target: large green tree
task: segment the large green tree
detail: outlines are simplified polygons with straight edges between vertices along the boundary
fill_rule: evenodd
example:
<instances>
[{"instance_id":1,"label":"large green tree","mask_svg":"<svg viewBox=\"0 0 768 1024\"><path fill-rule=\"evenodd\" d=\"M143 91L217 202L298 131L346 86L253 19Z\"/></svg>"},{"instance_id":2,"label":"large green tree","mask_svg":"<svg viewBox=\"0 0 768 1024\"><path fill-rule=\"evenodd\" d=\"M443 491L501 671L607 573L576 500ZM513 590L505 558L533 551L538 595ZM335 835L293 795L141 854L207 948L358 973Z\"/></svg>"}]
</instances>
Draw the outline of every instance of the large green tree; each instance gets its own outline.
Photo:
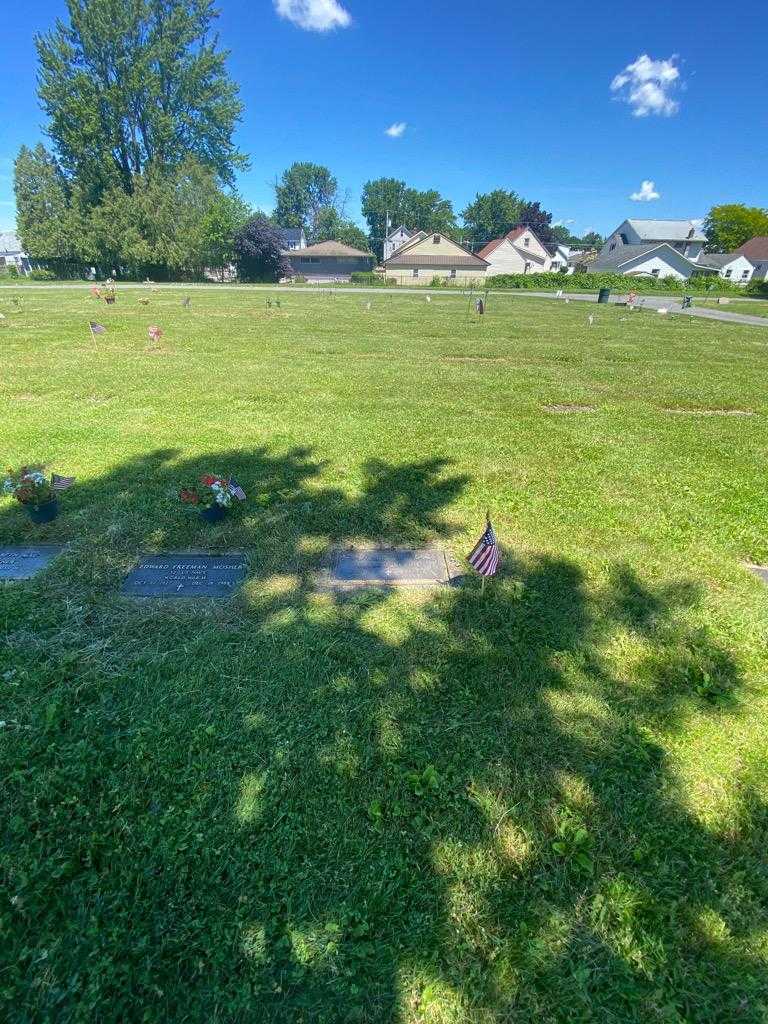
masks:
<instances>
[{"instance_id":1,"label":"large green tree","mask_svg":"<svg viewBox=\"0 0 768 1024\"><path fill-rule=\"evenodd\" d=\"M33 258L74 258L77 254L77 245L82 229L76 206L73 202L71 188L55 159L41 143L32 150L25 146L21 147L14 166L14 187L17 209L17 228L25 249Z\"/></svg>"},{"instance_id":2,"label":"large green tree","mask_svg":"<svg viewBox=\"0 0 768 1024\"><path fill-rule=\"evenodd\" d=\"M338 197L338 182L327 167L309 162L296 162L284 171L280 179L275 183L276 205L273 217L276 224L282 227L303 228L309 238L314 239L317 230L318 218L327 210L336 208Z\"/></svg>"},{"instance_id":3,"label":"large green tree","mask_svg":"<svg viewBox=\"0 0 768 1024\"><path fill-rule=\"evenodd\" d=\"M367 237L363 230L351 221L343 218L332 206L320 211L316 220L314 232L310 239L312 243L333 240L341 242L367 252L369 247Z\"/></svg>"},{"instance_id":4,"label":"large green tree","mask_svg":"<svg viewBox=\"0 0 768 1024\"><path fill-rule=\"evenodd\" d=\"M136 179L152 164L164 168L179 166L189 155L213 170L222 182L232 183L235 169L247 165L231 138L242 109L236 85L229 79L225 66L226 55L210 32L217 13L211 0L67 0L68 22L57 21L52 31L36 38L39 61L39 95L48 119L48 131L58 160L66 175L75 180L89 202L97 202L106 190L115 186L132 193Z\"/></svg>"},{"instance_id":5,"label":"large green tree","mask_svg":"<svg viewBox=\"0 0 768 1024\"><path fill-rule=\"evenodd\" d=\"M497 189L485 194L477 194L474 201L463 210L461 215L465 225L464 240L474 249L480 248L492 239L501 238L520 222L525 203L515 192L502 189Z\"/></svg>"},{"instance_id":6,"label":"large green tree","mask_svg":"<svg viewBox=\"0 0 768 1024\"><path fill-rule=\"evenodd\" d=\"M381 258L383 247L383 242L387 232L387 217L392 228L403 224L408 228L454 235L458 231L452 203L435 190L422 191L408 187L404 181L391 178L382 178L365 182L362 195L362 211L369 228L369 241L373 250Z\"/></svg>"},{"instance_id":7,"label":"large green tree","mask_svg":"<svg viewBox=\"0 0 768 1024\"><path fill-rule=\"evenodd\" d=\"M707 250L715 252L731 252L755 236L768 236L768 208L750 207L740 204L727 204L713 207L710 211L704 223L704 229L707 239Z\"/></svg>"}]
</instances>

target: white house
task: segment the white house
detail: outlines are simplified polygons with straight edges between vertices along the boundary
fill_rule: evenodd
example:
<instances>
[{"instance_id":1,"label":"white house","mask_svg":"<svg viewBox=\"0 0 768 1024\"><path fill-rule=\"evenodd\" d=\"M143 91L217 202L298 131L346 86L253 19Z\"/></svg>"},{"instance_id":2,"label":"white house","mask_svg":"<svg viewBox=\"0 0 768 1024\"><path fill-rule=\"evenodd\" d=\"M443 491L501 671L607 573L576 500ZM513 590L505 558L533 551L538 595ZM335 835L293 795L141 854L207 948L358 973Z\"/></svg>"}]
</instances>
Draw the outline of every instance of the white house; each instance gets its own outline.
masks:
<instances>
[{"instance_id":1,"label":"white house","mask_svg":"<svg viewBox=\"0 0 768 1024\"><path fill-rule=\"evenodd\" d=\"M654 277L658 278L673 277L679 280L687 280L694 274L715 275L717 270L691 260L668 242L657 243L620 245L607 254L603 253L593 262L589 263L587 268L590 273L609 272L631 276Z\"/></svg>"},{"instance_id":2,"label":"white house","mask_svg":"<svg viewBox=\"0 0 768 1024\"><path fill-rule=\"evenodd\" d=\"M12 266L16 267L19 273L27 274L30 269L29 258L23 250L20 239L15 232L0 232L0 270Z\"/></svg>"},{"instance_id":3,"label":"white house","mask_svg":"<svg viewBox=\"0 0 768 1024\"><path fill-rule=\"evenodd\" d=\"M400 225L399 227L389 232L384 240L383 253L383 260L385 261L391 257L395 251L411 239L417 232L408 230L404 225Z\"/></svg>"},{"instance_id":4,"label":"white house","mask_svg":"<svg viewBox=\"0 0 768 1024\"><path fill-rule=\"evenodd\" d=\"M289 228L279 227L278 231L281 237L283 249L289 251L295 251L307 248L307 242L304 230L303 228Z\"/></svg>"},{"instance_id":5,"label":"white house","mask_svg":"<svg viewBox=\"0 0 768 1024\"><path fill-rule=\"evenodd\" d=\"M612 256L622 247L643 246L665 243L692 262L697 262L702 254L706 238L697 224L689 220L653 220L627 219L606 239L597 261L599 262Z\"/></svg>"},{"instance_id":6,"label":"white house","mask_svg":"<svg viewBox=\"0 0 768 1024\"><path fill-rule=\"evenodd\" d=\"M716 253L704 254L699 258L698 265L716 270L721 278L737 284L747 284L752 278L755 268L749 259L741 253L735 252L733 253Z\"/></svg>"},{"instance_id":7,"label":"white house","mask_svg":"<svg viewBox=\"0 0 768 1024\"><path fill-rule=\"evenodd\" d=\"M531 228L524 226L513 229L504 237L490 241L477 255L488 263L487 277L505 274L524 274L551 271L552 256Z\"/></svg>"},{"instance_id":8,"label":"white house","mask_svg":"<svg viewBox=\"0 0 768 1024\"><path fill-rule=\"evenodd\" d=\"M568 245L562 243L558 243L550 248L551 256L551 263L550 268L552 272L559 272L570 274L574 273L576 265L579 261L583 253L583 250L578 250Z\"/></svg>"},{"instance_id":9,"label":"white house","mask_svg":"<svg viewBox=\"0 0 768 1024\"><path fill-rule=\"evenodd\" d=\"M735 250L735 254L743 255L749 260L753 267L752 280L759 281L768 281L768 236L756 236Z\"/></svg>"}]
</instances>

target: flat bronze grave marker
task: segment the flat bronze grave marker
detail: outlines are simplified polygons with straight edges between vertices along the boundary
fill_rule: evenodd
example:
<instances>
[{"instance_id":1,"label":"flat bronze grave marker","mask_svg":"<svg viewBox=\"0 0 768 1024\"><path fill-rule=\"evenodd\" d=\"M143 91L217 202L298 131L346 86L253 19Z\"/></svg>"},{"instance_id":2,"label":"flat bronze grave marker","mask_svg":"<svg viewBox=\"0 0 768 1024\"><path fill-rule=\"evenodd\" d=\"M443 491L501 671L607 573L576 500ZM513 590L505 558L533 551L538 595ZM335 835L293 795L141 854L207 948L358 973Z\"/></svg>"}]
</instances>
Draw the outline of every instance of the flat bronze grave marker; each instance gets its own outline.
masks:
<instances>
[{"instance_id":1,"label":"flat bronze grave marker","mask_svg":"<svg viewBox=\"0 0 768 1024\"><path fill-rule=\"evenodd\" d=\"M16 581L30 579L45 568L63 549L63 545L52 545L43 544L39 545L0 547L0 580L9 580Z\"/></svg>"},{"instance_id":2,"label":"flat bronze grave marker","mask_svg":"<svg viewBox=\"0 0 768 1024\"><path fill-rule=\"evenodd\" d=\"M319 581L322 589L351 589L361 587L400 587L431 588L448 585L460 574L445 550L438 548L409 549L380 547L376 548L354 548L339 550L332 553L328 568L322 573Z\"/></svg>"},{"instance_id":3,"label":"flat bronze grave marker","mask_svg":"<svg viewBox=\"0 0 768 1024\"><path fill-rule=\"evenodd\" d=\"M214 555L179 551L143 556L136 567L127 575L122 587L122 594L133 597L180 598L205 598L220 599L230 597L244 580L247 569L246 557L241 553Z\"/></svg>"}]
</instances>

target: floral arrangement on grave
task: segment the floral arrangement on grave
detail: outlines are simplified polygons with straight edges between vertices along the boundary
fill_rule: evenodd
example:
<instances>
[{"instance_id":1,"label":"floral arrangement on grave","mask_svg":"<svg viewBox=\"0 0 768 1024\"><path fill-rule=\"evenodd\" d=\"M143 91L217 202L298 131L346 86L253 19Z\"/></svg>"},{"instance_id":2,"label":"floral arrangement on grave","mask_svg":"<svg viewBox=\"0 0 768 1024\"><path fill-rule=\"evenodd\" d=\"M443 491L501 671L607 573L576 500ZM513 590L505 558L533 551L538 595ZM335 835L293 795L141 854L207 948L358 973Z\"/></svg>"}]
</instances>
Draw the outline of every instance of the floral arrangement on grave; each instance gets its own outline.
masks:
<instances>
[{"instance_id":1,"label":"floral arrangement on grave","mask_svg":"<svg viewBox=\"0 0 768 1024\"><path fill-rule=\"evenodd\" d=\"M58 514L58 494L74 485L75 477L63 477L53 473L49 478L43 466L23 466L17 471L9 470L3 485L4 494L13 496L25 509L31 520L36 523L44 523L52 521Z\"/></svg>"},{"instance_id":2,"label":"floral arrangement on grave","mask_svg":"<svg viewBox=\"0 0 768 1024\"><path fill-rule=\"evenodd\" d=\"M197 506L203 519L209 522L214 522L222 520L234 499L242 501L246 499L245 493L237 481L232 477L226 479L205 473L200 479L199 485L181 488L179 495L180 499L183 503Z\"/></svg>"},{"instance_id":3,"label":"floral arrangement on grave","mask_svg":"<svg viewBox=\"0 0 768 1024\"><path fill-rule=\"evenodd\" d=\"M102 295L106 304L114 304L116 299L116 288L114 280L112 278L108 278L104 284Z\"/></svg>"}]
</instances>

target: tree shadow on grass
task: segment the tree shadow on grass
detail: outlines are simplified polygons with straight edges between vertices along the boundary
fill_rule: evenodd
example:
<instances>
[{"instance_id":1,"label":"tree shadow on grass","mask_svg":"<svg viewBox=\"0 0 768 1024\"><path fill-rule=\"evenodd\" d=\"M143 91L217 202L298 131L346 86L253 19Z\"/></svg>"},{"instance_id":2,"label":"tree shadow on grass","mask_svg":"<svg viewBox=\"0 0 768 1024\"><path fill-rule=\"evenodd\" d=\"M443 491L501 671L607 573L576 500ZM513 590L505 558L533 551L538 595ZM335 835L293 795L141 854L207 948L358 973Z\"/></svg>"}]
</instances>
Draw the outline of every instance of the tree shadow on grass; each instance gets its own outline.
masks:
<instances>
[{"instance_id":1,"label":"tree shadow on grass","mask_svg":"<svg viewBox=\"0 0 768 1024\"><path fill-rule=\"evenodd\" d=\"M357 493L329 484L308 448L277 454L263 449L185 460L161 451L80 488L49 539L81 529L61 572L1 593L7 625L4 651L15 691L8 792L11 906L2 910L8 943L5 988L16 1020L523 1021L762 1021L768 980L759 945L768 884L763 856L767 811L747 779L726 797L740 808L702 820L700 794L687 793L671 750L709 720L737 724L744 682L738 664L696 614L698 590L688 582L653 590L622 565L600 593L588 589L577 564L544 555L506 563L505 574L480 593L476 584L414 598L375 590L346 596L314 593L313 576L332 544L363 540L415 544L451 537L443 512L466 483L441 459L406 466L368 465ZM225 605L125 601L115 594L121 573L140 548L200 548L247 550L251 576L241 596ZM220 530L204 530L171 497L178 483L208 471L234 473L252 497ZM611 644L618 635L633 649L618 671ZM19 539L19 519L3 512L0 535Z\"/></svg>"}]
</instances>

